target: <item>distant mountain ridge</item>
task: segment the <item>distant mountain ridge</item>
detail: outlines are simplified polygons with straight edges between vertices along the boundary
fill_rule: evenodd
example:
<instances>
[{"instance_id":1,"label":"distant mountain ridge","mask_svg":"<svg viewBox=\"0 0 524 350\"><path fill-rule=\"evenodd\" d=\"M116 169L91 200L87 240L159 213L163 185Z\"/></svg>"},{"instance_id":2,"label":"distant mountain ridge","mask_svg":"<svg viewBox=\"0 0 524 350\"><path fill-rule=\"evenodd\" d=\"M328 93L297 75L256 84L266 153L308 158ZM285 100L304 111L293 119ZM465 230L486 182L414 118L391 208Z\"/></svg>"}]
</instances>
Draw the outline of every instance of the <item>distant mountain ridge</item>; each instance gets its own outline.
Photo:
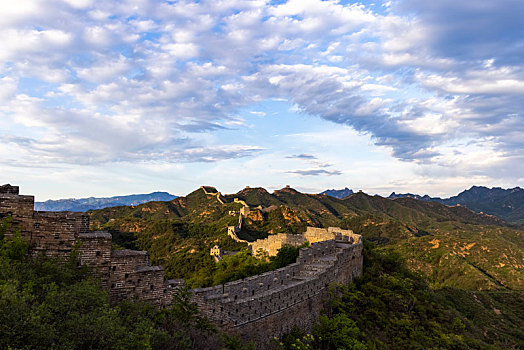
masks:
<instances>
[{"instance_id":1,"label":"distant mountain ridge","mask_svg":"<svg viewBox=\"0 0 524 350\"><path fill-rule=\"evenodd\" d=\"M35 210L40 211L63 211L84 212L89 210L100 209L117 206L132 206L154 201L169 201L178 197L167 192L153 192L148 194L135 194L122 196L106 197L94 197L75 199L76 198L53 200L48 200L44 202L35 202Z\"/></svg>"},{"instance_id":2,"label":"distant mountain ridge","mask_svg":"<svg viewBox=\"0 0 524 350\"><path fill-rule=\"evenodd\" d=\"M472 186L471 188L449 198L431 197L427 195L422 196L410 193L404 194L398 194L394 192L387 198L394 199L408 197L427 202L432 201L438 202L447 205L459 205L464 206L476 212L481 212L496 216L510 223L517 224L524 224L524 189L518 187L507 189L503 189L499 187L489 188L482 186Z\"/></svg>"},{"instance_id":3,"label":"distant mountain ridge","mask_svg":"<svg viewBox=\"0 0 524 350\"><path fill-rule=\"evenodd\" d=\"M215 262L208 253L214 245L219 245L222 249L232 251L241 249L243 243L234 242L228 234L227 227L239 223L237 213L246 203L251 209L244 218L242 229L238 234L238 238L251 241L278 233L303 233L307 226L322 227L334 226L352 230L370 241L392 247L404 256L413 270L424 272L436 286L449 286L475 290L508 288L515 289L524 289L524 231L510 227L496 216L476 213L464 206L447 206L434 201L422 201L411 198L390 199L358 192L341 199L325 195L301 193L289 187L270 192L260 187L247 187L236 193L217 196L218 191L206 186L168 202L150 202L134 207L129 206L108 208L89 212L92 230L110 230L118 246L150 251L152 262L159 263L165 268L167 278L184 278L191 287L209 287L217 274L212 273Z\"/></svg>"},{"instance_id":4,"label":"distant mountain ridge","mask_svg":"<svg viewBox=\"0 0 524 350\"><path fill-rule=\"evenodd\" d=\"M404 198L411 198L423 201L428 201L437 200L437 198L433 198L427 195L421 196L417 194L408 193L404 194L397 194L394 192L392 192L387 198L391 199ZM438 200L441 200L439 197Z\"/></svg>"},{"instance_id":5,"label":"distant mountain ridge","mask_svg":"<svg viewBox=\"0 0 524 350\"><path fill-rule=\"evenodd\" d=\"M346 187L343 189L339 190L333 189L324 191L320 193L321 195L324 194L333 197L341 199L346 197L354 193L352 190Z\"/></svg>"}]
</instances>

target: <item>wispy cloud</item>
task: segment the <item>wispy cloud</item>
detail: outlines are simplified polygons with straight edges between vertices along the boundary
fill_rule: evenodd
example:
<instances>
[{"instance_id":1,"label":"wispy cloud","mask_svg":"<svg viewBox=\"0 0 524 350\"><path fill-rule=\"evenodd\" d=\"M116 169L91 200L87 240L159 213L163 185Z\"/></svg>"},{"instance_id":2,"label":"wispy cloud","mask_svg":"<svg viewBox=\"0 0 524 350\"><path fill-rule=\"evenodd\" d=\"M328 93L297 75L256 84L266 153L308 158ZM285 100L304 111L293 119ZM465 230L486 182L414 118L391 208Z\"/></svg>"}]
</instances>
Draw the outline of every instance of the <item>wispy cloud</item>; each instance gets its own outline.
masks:
<instances>
[{"instance_id":1,"label":"wispy cloud","mask_svg":"<svg viewBox=\"0 0 524 350\"><path fill-rule=\"evenodd\" d=\"M215 1L173 2L161 0L84 2L28 0L23 2L2 1L0 5L4 20L0 23L0 116L5 124L0 131L10 136L11 143L29 159L40 157L49 162L98 164L118 160L140 161L165 157L166 161L207 162L254 155L263 148L257 145L202 137L203 133L218 133L231 124L240 129L248 127L238 115L239 110L263 118L266 113L257 110L256 103L267 100L286 100L300 113L347 126L371 136L376 145L387 147L393 156L404 161L453 167L461 160L466 170L477 171L478 157L458 157L450 149L465 139L472 140L478 153L497 154L497 168L503 164L508 172L522 161L524 122L522 115L524 108L524 29L520 15L524 10L522 1L393 1L386 6L371 6L342 1L291 0L277 3L258 1L219 2ZM290 171L298 175L337 175L339 171L322 169L331 166L309 154L298 154L290 158L318 161L314 169Z\"/></svg>"},{"instance_id":2,"label":"wispy cloud","mask_svg":"<svg viewBox=\"0 0 524 350\"><path fill-rule=\"evenodd\" d=\"M296 159L311 160L315 160L318 158L313 155L309 154L299 154L295 155L288 156L285 158Z\"/></svg>"},{"instance_id":3,"label":"wispy cloud","mask_svg":"<svg viewBox=\"0 0 524 350\"><path fill-rule=\"evenodd\" d=\"M287 173L294 174L302 176L315 176L326 175L330 176L335 175L339 175L343 174L340 171L336 170L315 169L301 169L303 170L298 169L300 170L295 170L287 171Z\"/></svg>"}]
</instances>

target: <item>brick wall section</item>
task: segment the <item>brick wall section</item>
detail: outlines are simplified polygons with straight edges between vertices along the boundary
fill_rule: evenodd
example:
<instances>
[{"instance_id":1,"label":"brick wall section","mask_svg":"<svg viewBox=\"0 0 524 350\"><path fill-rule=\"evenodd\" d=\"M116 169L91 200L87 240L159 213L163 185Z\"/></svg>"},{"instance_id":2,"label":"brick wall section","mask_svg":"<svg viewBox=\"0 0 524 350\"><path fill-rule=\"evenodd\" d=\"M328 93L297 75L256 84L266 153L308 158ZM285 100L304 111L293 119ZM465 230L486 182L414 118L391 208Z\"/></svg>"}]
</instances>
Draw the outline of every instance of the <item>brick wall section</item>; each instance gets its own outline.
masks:
<instances>
[{"instance_id":1,"label":"brick wall section","mask_svg":"<svg viewBox=\"0 0 524 350\"><path fill-rule=\"evenodd\" d=\"M78 264L91 267L93 271L100 279L102 287L108 289L111 302L117 302L129 298L143 300L160 305L166 305L170 303L174 292L185 284L183 280L172 280L164 282L164 268L157 266L151 266L148 253L141 251L124 250L116 251L111 251L112 237L110 233L102 231L89 231L89 218L85 213L67 212L34 212L34 196L21 196L17 186L4 185L0 187L0 218L11 215L14 226L21 229L22 235L30 241L31 248L30 252L32 256L42 255L63 260L69 258L74 247L78 245Z\"/></svg>"},{"instance_id":2,"label":"brick wall section","mask_svg":"<svg viewBox=\"0 0 524 350\"><path fill-rule=\"evenodd\" d=\"M11 192L18 192L18 190L9 192L4 188L5 193L0 192L0 219L11 214L13 226L17 226L20 230L22 237L30 240L33 229L34 196L23 196Z\"/></svg>"},{"instance_id":3,"label":"brick wall section","mask_svg":"<svg viewBox=\"0 0 524 350\"><path fill-rule=\"evenodd\" d=\"M199 310L213 322L226 331L238 334L245 340L253 340L258 348L263 348L273 337L282 335L295 326L309 332L320 312L322 300L327 294L328 286L333 283L347 283L362 273L362 240L351 244L347 239L342 241L332 240L314 243L308 248L301 249L296 263L274 271L218 286L193 290L193 300L197 303Z\"/></svg>"},{"instance_id":4,"label":"brick wall section","mask_svg":"<svg viewBox=\"0 0 524 350\"><path fill-rule=\"evenodd\" d=\"M307 241L303 235L295 234L280 233L278 234L269 236L265 239L260 239L253 242L249 244L251 248L254 255L256 255L260 250L270 256L274 256L277 255L279 249L284 245L299 246L303 244Z\"/></svg>"},{"instance_id":5,"label":"brick wall section","mask_svg":"<svg viewBox=\"0 0 524 350\"><path fill-rule=\"evenodd\" d=\"M136 276L131 277L134 273L136 268L142 266L151 266L149 255L146 251L137 251L124 249L126 250L116 250L111 252L110 292L110 301L113 303L126 299L127 295L131 294L135 286L131 282L132 279L135 284L140 282Z\"/></svg>"},{"instance_id":6,"label":"brick wall section","mask_svg":"<svg viewBox=\"0 0 524 350\"><path fill-rule=\"evenodd\" d=\"M78 235L78 239L80 240L81 244L79 248L79 264L84 265L91 267L99 277L103 288L108 289L110 285L111 255L112 237L110 233L103 231L93 231L95 232L82 233Z\"/></svg>"},{"instance_id":7,"label":"brick wall section","mask_svg":"<svg viewBox=\"0 0 524 350\"><path fill-rule=\"evenodd\" d=\"M44 254L50 257L55 257L61 259L67 259L70 255L72 249L78 239L79 234L89 233L89 219L86 214L73 212L47 212L42 211L33 213L33 230L31 240L33 256Z\"/></svg>"}]
</instances>

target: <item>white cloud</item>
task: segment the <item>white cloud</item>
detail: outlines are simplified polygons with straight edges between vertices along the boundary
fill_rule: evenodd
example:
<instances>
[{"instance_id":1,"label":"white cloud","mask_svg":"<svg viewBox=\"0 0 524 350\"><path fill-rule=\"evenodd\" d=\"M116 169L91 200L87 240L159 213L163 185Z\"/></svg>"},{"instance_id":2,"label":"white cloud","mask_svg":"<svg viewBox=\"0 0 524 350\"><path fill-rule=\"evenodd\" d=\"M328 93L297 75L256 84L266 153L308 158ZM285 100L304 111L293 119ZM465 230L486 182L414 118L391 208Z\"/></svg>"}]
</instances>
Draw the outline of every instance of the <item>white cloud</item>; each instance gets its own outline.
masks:
<instances>
[{"instance_id":1,"label":"white cloud","mask_svg":"<svg viewBox=\"0 0 524 350\"><path fill-rule=\"evenodd\" d=\"M497 44L497 38L486 37L487 43L478 41L474 30L464 29L473 50L465 51L454 40L464 45L460 36L446 37L442 33L460 33L461 22L452 17L449 22L441 20L444 6L391 2L384 13L373 12L373 7L336 1L292 0L279 4L256 1L159 2L153 0L100 2L87 0L25 1L1 1L0 13L4 14L0 29L0 118L12 124L9 132L14 141L31 134L31 147L24 148L24 158L44 157L50 161L68 163L160 159L205 162L251 155L260 151L254 143L232 146L216 140L199 145L198 133L219 131L225 125L244 128L250 123L237 117L240 110L250 110L252 115L265 116L254 105L266 100L287 100L296 107L295 111L347 126L370 135L376 144L386 147L399 159L426 164L437 161L439 167L455 167L461 164L486 171L496 163L478 164L484 152L500 166L515 162L514 154L521 147L524 71L518 50L520 37L511 35L514 43ZM469 20L474 29L484 31L477 22L497 23L501 19L486 17L483 9L461 5L447 9ZM448 147L465 138L472 139L476 147L459 156L450 153ZM491 11L514 17L503 4L489 3ZM401 7L409 5L421 12L402 12ZM480 144L491 139L489 149Z\"/></svg>"}]
</instances>

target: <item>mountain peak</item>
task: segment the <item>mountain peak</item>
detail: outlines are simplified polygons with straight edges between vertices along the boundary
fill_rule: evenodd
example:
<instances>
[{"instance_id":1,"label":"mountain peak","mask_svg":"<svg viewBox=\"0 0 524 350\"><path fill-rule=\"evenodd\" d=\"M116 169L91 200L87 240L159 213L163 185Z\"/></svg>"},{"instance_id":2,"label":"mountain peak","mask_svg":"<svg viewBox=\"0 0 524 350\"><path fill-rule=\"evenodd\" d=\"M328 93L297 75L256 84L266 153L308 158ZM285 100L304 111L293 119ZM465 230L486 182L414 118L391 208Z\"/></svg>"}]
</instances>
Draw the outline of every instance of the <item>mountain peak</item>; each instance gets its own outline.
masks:
<instances>
[{"instance_id":1,"label":"mountain peak","mask_svg":"<svg viewBox=\"0 0 524 350\"><path fill-rule=\"evenodd\" d=\"M293 188L289 185L286 185L285 187L279 190L275 190L274 193L274 194L283 193L299 193L298 191Z\"/></svg>"},{"instance_id":2,"label":"mountain peak","mask_svg":"<svg viewBox=\"0 0 524 350\"><path fill-rule=\"evenodd\" d=\"M340 190L332 189L326 190L320 193L321 195L325 195L341 199L346 197L354 193L352 190L347 187L344 187L346 188Z\"/></svg>"}]
</instances>

